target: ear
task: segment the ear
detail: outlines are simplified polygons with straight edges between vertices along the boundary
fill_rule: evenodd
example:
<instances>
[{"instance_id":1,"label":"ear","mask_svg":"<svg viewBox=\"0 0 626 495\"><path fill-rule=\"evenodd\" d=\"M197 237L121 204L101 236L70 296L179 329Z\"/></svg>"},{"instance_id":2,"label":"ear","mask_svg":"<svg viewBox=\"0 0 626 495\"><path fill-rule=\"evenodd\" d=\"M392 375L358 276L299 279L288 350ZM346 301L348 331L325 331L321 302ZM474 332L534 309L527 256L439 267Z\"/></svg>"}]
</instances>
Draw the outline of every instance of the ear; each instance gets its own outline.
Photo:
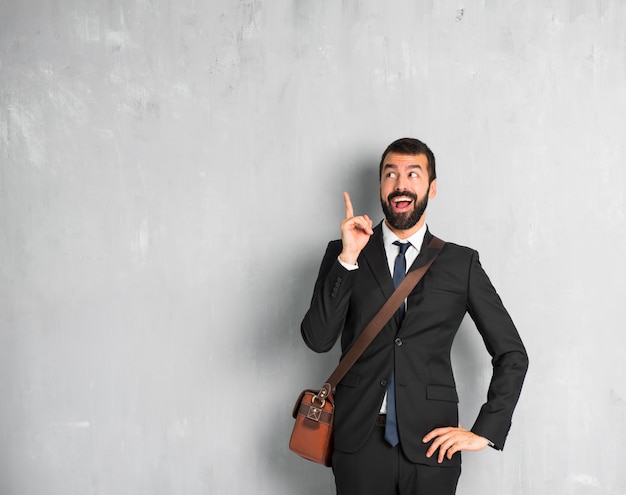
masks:
<instances>
[{"instance_id":1,"label":"ear","mask_svg":"<svg viewBox=\"0 0 626 495\"><path fill-rule=\"evenodd\" d=\"M429 199L431 199L435 197L437 193L437 179L433 179L429 186Z\"/></svg>"}]
</instances>

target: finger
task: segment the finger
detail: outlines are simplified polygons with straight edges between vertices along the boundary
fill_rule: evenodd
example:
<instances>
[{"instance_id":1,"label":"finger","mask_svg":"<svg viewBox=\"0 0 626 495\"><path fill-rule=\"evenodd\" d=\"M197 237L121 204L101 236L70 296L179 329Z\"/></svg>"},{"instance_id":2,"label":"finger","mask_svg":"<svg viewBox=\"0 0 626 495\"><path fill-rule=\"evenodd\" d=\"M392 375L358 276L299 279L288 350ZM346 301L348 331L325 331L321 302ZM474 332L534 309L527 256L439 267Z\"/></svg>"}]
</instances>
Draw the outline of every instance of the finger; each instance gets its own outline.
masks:
<instances>
[{"instance_id":1,"label":"finger","mask_svg":"<svg viewBox=\"0 0 626 495\"><path fill-rule=\"evenodd\" d=\"M442 444L448 439L448 435L443 435L435 438L435 439L427 451L427 457L429 458L438 450L436 449L441 449Z\"/></svg>"},{"instance_id":2,"label":"finger","mask_svg":"<svg viewBox=\"0 0 626 495\"><path fill-rule=\"evenodd\" d=\"M422 443L427 443L432 439L437 436L440 429L437 429L433 430L423 437L422 441L424 442Z\"/></svg>"},{"instance_id":3,"label":"finger","mask_svg":"<svg viewBox=\"0 0 626 495\"><path fill-rule=\"evenodd\" d=\"M368 228L364 229L367 233L372 234L373 234L372 225L373 227L373 221L367 216L369 215L363 215L363 217L366 221L368 226Z\"/></svg>"},{"instance_id":4,"label":"finger","mask_svg":"<svg viewBox=\"0 0 626 495\"><path fill-rule=\"evenodd\" d=\"M447 457L450 461L456 452L460 450L461 449L454 445L452 447L448 449L447 453Z\"/></svg>"},{"instance_id":5,"label":"finger","mask_svg":"<svg viewBox=\"0 0 626 495\"><path fill-rule=\"evenodd\" d=\"M373 231L369 222L361 216L355 216L357 217L347 218L342 221L342 226L345 226L347 229L352 230L356 229L361 230L370 235L372 235Z\"/></svg>"},{"instance_id":6,"label":"finger","mask_svg":"<svg viewBox=\"0 0 626 495\"><path fill-rule=\"evenodd\" d=\"M354 216L353 207L348 193L344 191L344 197L346 213L346 219L351 218Z\"/></svg>"},{"instance_id":7,"label":"finger","mask_svg":"<svg viewBox=\"0 0 626 495\"><path fill-rule=\"evenodd\" d=\"M445 434L449 432L451 428L447 427L444 427L446 428L437 428L428 433L423 439L423 443L427 443L434 438Z\"/></svg>"},{"instance_id":8,"label":"finger","mask_svg":"<svg viewBox=\"0 0 626 495\"><path fill-rule=\"evenodd\" d=\"M446 456L450 460L452 456L458 449L457 446L457 441L456 436L452 435L447 438L445 442L443 442L439 449L438 462L441 464Z\"/></svg>"},{"instance_id":9,"label":"finger","mask_svg":"<svg viewBox=\"0 0 626 495\"><path fill-rule=\"evenodd\" d=\"M427 451L427 458L432 457L437 452L437 459L439 463L441 463L446 452L446 448L444 443L438 439Z\"/></svg>"},{"instance_id":10,"label":"finger","mask_svg":"<svg viewBox=\"0 0 626 495\"><path fill-rule=\"evenodd\" d=\"M433 443L428 449L426 453L426 457L429 458L433 455L436 450L437 446Z\"/></svg>"},{"instance_id":11,"label":"finger","mask_svg":"<svg viewBox=\"0 0 626 495\"><path fill-rule=\"evenodd\" d=\"M427 451L426 455L429 459L439 448L438 459L438 463L442 462L447 450L455 443L457 429L452 427L445 427L436 429L429 433L423 440L426 444L431 438L435 439Z\"/></svg>"},{"instance_id":12,"label":"finger","mask_svg":"<svg viewBox=\"0 0 626 495\"><path fill-rule=\"evenodd\" d=\"M426 457L428 458L432 457L432 456L436 451L436 447L433 445L431 445L427 451L426 453Z\"/></svg>"},{"instance_id":13,"label":"finger","mask_svg":"<svg viewBox=\"0 0 626 495\"><path fill-rule=\"evenodd\" d=\"M444 459L444 457L448 457L449 460L451 456L450 452L454 447L454 440L450 439L441 446L439 450L438 463L442 463Z\"/></svg>"},{"instance_id":14,"label":"finger","mask_svg":"<svg viewBox=\"0 0 626 495\"><path fill-rule=\"evenodd\" d=\"M453 456L456 453L466 449L467 447L467 440L462 437L455 440L447 449L447 453L446 457L451 460Z\"/></svg>"}]
</instances>

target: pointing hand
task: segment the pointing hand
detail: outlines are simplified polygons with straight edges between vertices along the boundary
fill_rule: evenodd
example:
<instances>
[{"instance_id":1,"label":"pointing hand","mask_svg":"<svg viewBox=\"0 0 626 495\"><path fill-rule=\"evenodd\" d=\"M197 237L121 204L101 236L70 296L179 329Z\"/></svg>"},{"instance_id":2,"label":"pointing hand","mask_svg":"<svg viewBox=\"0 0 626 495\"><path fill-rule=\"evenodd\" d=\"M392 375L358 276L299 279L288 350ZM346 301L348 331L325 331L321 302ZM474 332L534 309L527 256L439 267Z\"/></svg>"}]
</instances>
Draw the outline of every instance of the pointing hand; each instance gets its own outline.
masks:
<instances>
[{"instance_id":1,"label":"pointing hand","mask_svg":"<svg viewBox=\"0 0 626 495\"><path fill-rule=\"evenodd\" d=\"M341 223L341 228L343 249L339 257L343 262L350 264L356 264L358 256L369 240L373 232L372 228L373 222L367 215L358 216L354 216L353 207L348 193L344 191L344 196L346 212L345 218Z\"/></svg>"}]
</instances>

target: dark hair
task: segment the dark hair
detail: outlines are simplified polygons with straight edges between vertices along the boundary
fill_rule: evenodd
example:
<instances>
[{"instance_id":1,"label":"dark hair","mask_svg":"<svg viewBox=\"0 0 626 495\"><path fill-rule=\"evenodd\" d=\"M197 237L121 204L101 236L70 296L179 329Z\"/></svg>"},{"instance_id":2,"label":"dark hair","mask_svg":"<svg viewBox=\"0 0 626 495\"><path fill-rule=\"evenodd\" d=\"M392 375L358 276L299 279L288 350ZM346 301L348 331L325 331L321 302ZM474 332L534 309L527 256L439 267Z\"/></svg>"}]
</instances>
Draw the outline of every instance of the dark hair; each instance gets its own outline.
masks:
<instances>
[{"instance_id":1,"label":"dark hair","mask_svg":"<svg viewBox=\"0 0 626 495\"><path fill-rule=\"evenodd\" d=\"M410 138L401 138L391 143L386 149L382 155L379 167L379 180L382 174L383 163L387 154L391 152L406 155L416 155L423 154L427 157L428 167L429 183L433 181L436 177L436 171L435 158L433 153L427 145L418 139Z\"/></svg>"}]
</instances>

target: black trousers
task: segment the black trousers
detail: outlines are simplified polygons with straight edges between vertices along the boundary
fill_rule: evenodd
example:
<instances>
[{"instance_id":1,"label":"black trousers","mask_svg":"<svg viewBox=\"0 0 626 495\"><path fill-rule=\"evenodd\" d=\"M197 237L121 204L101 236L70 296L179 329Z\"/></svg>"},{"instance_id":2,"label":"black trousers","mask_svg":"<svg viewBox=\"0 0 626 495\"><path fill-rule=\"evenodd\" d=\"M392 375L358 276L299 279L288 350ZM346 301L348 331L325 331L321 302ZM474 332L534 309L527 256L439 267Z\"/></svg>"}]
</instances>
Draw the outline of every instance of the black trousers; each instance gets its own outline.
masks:
<instances>
[{"instance_id":1,"label":"black trousers","mask_svg":"<svg viewBox=\"0 0 626 495\"><path fill-rule=\"evenodd\" d=\"M332 467L336 483L337 495L454 495L461 472L461 467L435 467L422 464L415 464L409 461L404 454L400 445L392 447L384 439L384 427L377 426L363 448L357 452L350 454L338 451L333 452Z\"/></svg>"}]
</instances>

